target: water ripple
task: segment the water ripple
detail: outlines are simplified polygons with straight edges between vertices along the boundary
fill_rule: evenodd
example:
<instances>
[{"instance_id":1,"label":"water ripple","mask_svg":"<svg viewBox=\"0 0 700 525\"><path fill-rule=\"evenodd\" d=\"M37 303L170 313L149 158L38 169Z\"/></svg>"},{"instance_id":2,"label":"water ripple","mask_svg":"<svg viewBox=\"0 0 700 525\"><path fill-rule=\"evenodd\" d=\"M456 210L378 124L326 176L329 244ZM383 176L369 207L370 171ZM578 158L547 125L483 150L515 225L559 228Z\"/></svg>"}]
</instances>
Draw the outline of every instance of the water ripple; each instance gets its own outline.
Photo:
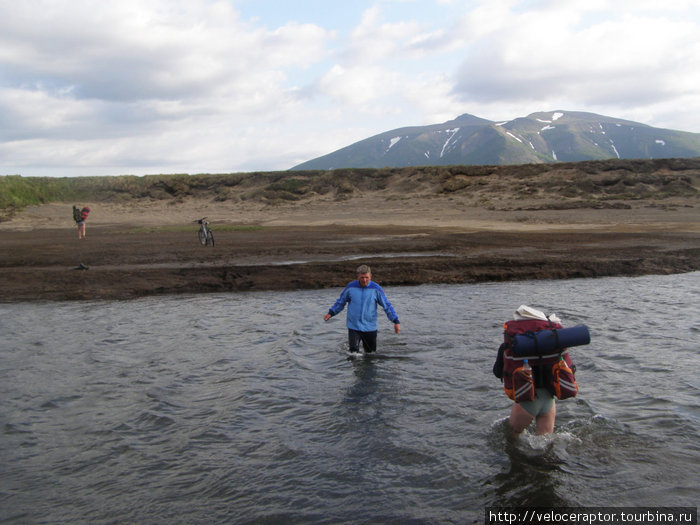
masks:
<instances>
[{"instance_id":1,"label":"water ripple","mask_svg":"<svg viewBox=\"0 0 700 525\"><path fill-rule=\"evenodd\" d=\"M0 353L0 465L0 521L94 523L243 523L267 521L337 523L378 522L457 523L481 521L486 506L601 506L696 505L695 474L686 466L699 460L700 382L695 371L700 345L700 273L673 276L451 286L445 285L386 289L402 318L402 336L393 334L388 323L381 325L378 356L348 359L344 322L320 320L338 290L149 298L137 301L0 305L0 327L5 341ZM508 431L509 402L490 371L504 322L521 303L556 312L567 324L586 323L592 331L592 344L572 350L581 389L578 398L559 403L556 434L542 438L529 432L514 442Z\"/></svg>"}]
</instances>

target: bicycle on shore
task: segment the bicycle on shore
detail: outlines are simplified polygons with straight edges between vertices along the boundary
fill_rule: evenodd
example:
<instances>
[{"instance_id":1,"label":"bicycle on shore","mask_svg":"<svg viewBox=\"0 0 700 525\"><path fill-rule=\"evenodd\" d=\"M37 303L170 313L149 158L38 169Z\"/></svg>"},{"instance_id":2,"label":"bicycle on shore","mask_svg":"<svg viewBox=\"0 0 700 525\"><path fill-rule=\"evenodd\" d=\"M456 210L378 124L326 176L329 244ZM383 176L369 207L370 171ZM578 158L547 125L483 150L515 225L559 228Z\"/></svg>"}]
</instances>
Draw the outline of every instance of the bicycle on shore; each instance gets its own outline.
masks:
<instances>
[{"instance_id":1,"label":"bicycle on shore","mask_svg":"<svg viewBox=\"0 0 700 525\"><path fill-rule=\"evenodd\" d=\"M200 243L204 246L211 244L212 248L214 245L214 238L212 230L208 228L209 222L207 221L207 217L202 217L204 218L194 221L201 225L201 226L197 233Z\"/></svg>"}]
</instances>

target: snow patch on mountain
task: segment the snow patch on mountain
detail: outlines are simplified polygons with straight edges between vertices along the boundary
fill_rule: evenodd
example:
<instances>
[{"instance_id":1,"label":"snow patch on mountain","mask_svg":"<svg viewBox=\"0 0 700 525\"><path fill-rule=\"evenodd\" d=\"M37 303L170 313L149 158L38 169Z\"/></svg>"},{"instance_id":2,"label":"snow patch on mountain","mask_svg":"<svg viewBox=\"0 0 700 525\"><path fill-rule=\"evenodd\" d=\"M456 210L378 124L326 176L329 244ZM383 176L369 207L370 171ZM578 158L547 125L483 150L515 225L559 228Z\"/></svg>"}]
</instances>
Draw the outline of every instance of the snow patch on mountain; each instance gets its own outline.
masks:
<instances>
[{"instance_id":1,"label":"snow patch on mountain","mask_svg":"<svg viewBox=\"0 0 700 525\"><path fill-rule=\"evenodd\" d=\"M508 131L505 133L510 136L519 142L522 143L523 141L512 133Z\"/></svg>"},{"instance_id":2,"label":"snow patch on mountain","mask_svg":"<svg viewBox=\"0 0 700 525\"><path fill-rule=\"evenodd\" d=\"M400 141L402 137L401 136L397 136L390 139L390 141L389 145L386 149L384 153L384 154L388 153L388 152L394 145Z\"/></svg>"},{"instance_id":3,"label":"snow patch on mountain","mask_svg":"<svg viewBox=\"0 0 700 525\"><path fill-rule=\"evenodd\" d=\"M452 133L451 134L443 145L440 155L440 158L442 158L444 154L450 143L457 133L459 132L460 128L456 128L452 129L444 130L448 133Z\"/></svg>"},{"instance_id":4,"label":"snow patch on mountain","mask_svg":"<svg viewBox=\"0 0 700 525\"><path fill-rule=\"evenodd\" d=\"M610 141L611 145L611 146L618 159L620 159L621 158L619 153L614 144L612 140Z\"/></svg>"},{"instance_id":5,"label":"snow patch on mountain","mask_svg":"<svg viewBox=\"0 0 700 525\"><path fill-rule=\"evenodd\" d=\"M547 120L536 118L535 120L542 123L549 124L550 124L555 121L564 116L564 113L558 112L554 112L551 117L551 120Z\"/></svg>"}]
</instances>

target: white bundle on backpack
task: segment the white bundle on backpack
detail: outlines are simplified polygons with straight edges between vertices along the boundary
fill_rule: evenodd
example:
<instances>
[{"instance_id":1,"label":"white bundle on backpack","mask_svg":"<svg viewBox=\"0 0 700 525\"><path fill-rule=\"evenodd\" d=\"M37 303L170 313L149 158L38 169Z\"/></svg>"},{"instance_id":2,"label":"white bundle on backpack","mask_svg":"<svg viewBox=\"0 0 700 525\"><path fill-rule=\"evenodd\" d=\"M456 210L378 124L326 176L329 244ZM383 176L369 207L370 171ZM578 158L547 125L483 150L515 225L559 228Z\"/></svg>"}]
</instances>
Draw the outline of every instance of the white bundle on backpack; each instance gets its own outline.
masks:
<instances>
[{"instance_id":1,"label":"white bundle on backpack","mask_svg":"<svg viewBox=\"0 0 700 525\"><path fill-rule=\"evenodd\" d=\"M514 320L538 320L545 321L549 320L553 322L561 323L561 321L556 314L552 314L548 317L541 311L526 305L522 305L515 311Z\"/></svg>"}]
</instances>

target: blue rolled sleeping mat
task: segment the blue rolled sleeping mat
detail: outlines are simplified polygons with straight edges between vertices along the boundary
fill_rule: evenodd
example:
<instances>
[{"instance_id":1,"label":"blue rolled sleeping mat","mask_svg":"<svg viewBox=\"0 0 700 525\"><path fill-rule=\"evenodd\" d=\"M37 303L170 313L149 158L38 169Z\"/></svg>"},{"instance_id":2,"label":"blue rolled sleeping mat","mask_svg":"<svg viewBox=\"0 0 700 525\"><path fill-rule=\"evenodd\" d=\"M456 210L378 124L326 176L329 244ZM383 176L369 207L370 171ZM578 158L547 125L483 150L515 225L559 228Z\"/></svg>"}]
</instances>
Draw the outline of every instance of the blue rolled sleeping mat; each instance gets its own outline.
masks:
<instances>
[{"instance_id":1,"label":"blue rolled sleeping mat","mask_svg":"<svg viewBox=\"0 0 700 525\"><path fill-rule=\"evenodd\" d=\"M578 325L570 328L553 329L514 335L512 346L512 350L515 355L523 356L526 355L539 355L572 347L590 344L590 334L586 325Z\"/></svg>"}]
</instances>

